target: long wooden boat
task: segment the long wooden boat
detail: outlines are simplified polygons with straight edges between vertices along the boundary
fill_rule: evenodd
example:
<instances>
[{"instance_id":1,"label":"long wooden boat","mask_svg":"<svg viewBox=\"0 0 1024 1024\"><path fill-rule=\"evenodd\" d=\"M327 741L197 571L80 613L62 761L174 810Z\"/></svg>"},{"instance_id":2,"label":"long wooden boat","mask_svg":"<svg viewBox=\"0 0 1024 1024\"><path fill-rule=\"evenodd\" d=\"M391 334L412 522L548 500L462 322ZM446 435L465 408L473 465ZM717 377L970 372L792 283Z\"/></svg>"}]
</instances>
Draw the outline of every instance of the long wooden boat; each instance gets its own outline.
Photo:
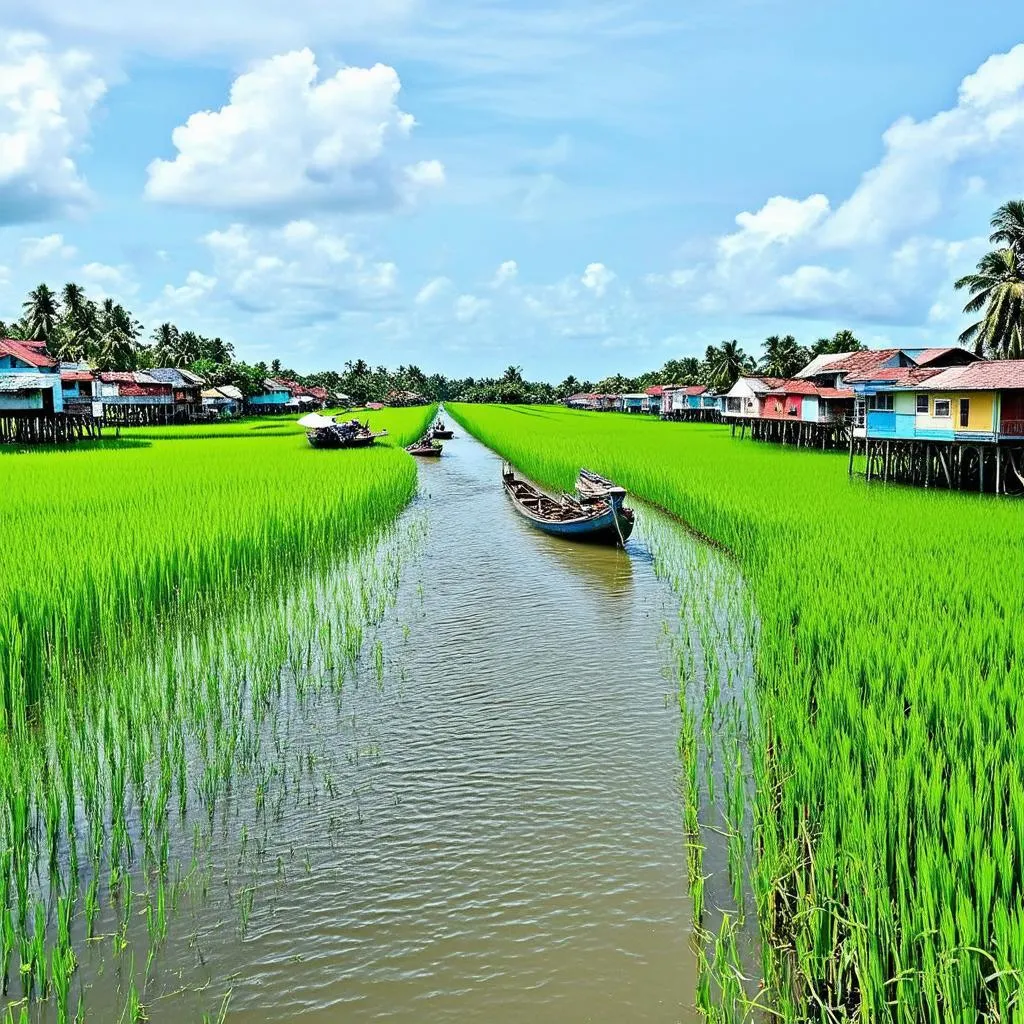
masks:
<instances>
[{"instance_id":1,"label":"long wooden boat","mask_svg":"<svg viewBox=\"0 0 1024 1024\"><path fill-rule=\"evenodd\" d=\"M634 512L608 496L584 502L566 494L560 500L543 493L526 481L516 477L510 466L504 465L502 472L504 487L518 513L533 527L551 535L571 540L624 545L634 527Z\"/></svg>"},{"instance_id":2,"label":"long wooden boat","mask_svg":"<svg viewBox=\"0 0 1024 1024\"><path fill-rule=\"evenodd\" d=\"M406 447L406 451L415 456L422 457L440 457L443 450L443 446L432 439L427 435L410 445Z\"/></svg>"},{"instance_id":3,"label":"long wooden boat","mask_svg":"<svg viewBox=\"0 0 1024 1024\"><path fill-rule=\"evenodd\" d=\"M446 426L443 420L439 419L432 428L430 434L434 439L443 440L453 439L454 435L454 431Z\"/></svg>"},{"instance_id":4,"label":"long wooden boat","mask_svg":"<svg viewBox=\"0 0 1024 1024\"><path fill-rule=\"evenodd\" d=\"M387 436L387 430L372 432L368 425L355 420L342 423L330 423L326 425L314 426L307 429L307 438L311 446L318 449L338 449L368 447L380 438Z\"/></svg>"}]
</instances>

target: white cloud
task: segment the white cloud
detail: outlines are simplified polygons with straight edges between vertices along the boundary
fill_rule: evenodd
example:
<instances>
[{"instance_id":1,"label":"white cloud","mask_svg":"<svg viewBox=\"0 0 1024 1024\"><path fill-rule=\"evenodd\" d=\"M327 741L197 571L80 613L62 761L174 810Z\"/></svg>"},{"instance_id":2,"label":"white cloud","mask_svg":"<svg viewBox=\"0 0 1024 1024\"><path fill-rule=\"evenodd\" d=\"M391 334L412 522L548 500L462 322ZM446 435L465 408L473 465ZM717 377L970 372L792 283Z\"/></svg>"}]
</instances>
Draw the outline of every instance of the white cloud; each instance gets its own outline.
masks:
<instances>
[{"instance_id":1,"label":"white cloud","mask_svg":"<svg viewBox=\"0 0 1024 1024\"><path fill-rule=\"evenodd\" d=\"M379 63L370 68L343 67L332 76L322 79L313 52L304 48L260 62L233 82L228 103L219 110L195 112L171 134L177 154L172 160L156 159L149 165L146 195L153 200L246 212L330 208L387 208L410 202L425 190L444 183L444 168L438 160L424 160L403 167L392 160L389 149L407 139L416 121L396 105L401 85L395 69Z\"/></svg>"},{"instance_id":2,"label":"white cloud","mask_svg":"<svg viewBox=\"0 0 1024 1024\"><path fill-rule=\"evenodd\" d=\"M615 273L608 268L602 263L591 263L586 268L580 280L583 285L598 297L602 297L611 283L616 277Z\"/></svg>"},{"instance_id":3,"label":"white cloud","mask_svg":"<svg viewBox=\"0 0 1024 1024\"><path fill-rule=\"evenodd\" d=\"M1024 154L1024 47L1023 43L1007 53L991 57L961 82L956 105L921 121L901 117L883 135L883 158L863 175L853 192L837 206L820 192L802 199L772 196L755 212L742 212L735 218L738 230L717 239L709 262L654 276L652 284L669 284L674 278L703 313L790 313L817 317L874 318L891 322L925 324L934 314L936 296L952 294L952 280L972 267L984 244L984 239L948 240L929 236L928 229L941 217L951 220L961 206L971 217L988 196L993 206L1018 186Z\"/></svg>"},{"instance_id":4,"label":"white cloud","mask_svg":"<svg viewBox=\"0 0 1024 1024\"><path fill-rule=\"evenodd\" d=\"M0 224L25 223L63 215L88 205L91 196L74 160L88 133L90 113L106 91L106 84L95 71L89 56L77 50L53 51L41 37L14 32L0 42Z\"/></svg>"},{"instance_id":5,"label":"white cloud","mask_svg":"<svg viewBox=\"0 0 1024 1024\"><path fill-rule=\"evenodd\" d=\"M217 284L217 278L194 270L189 272L183 285L176 287L169 284L164 287L162 294L163 299L171 305L189 307L210 295Z\"/></svg>"},{"instance_id":6,"label":"white cloud","mask_svg":"<svg viewBox=\"0 0 1024 1024\"><path fill-rule=\"evenodd\" d=\"M236 223L208 233L202 240L214 263L210 273L193 270L182 286L167 285L163 297L180 305L227 301L247 314L297 322L336 320L347 311L387 307L398 288L399 267L392 261L374 259L362 250L354 237L306 219L295 219L280 227L255 227Z\"/></svg>"},{"instance_id":7,"label":"white cloud","mask_svg":"<svg viewBox=\"0 0 1024 1024\"><path fill-rule=\"evenodd\" d=\"M515 280L518 275L518 265L516 261L512 260L507 260L500 264L491 283L492 287L498 288Z\"/></svg>"},{"instance_id":8,"label":"white cloud","mask_svg":"<svg viewBox=\"0 0 1024 1024\"><path fill-rule=\"evenodd\" d=\"M488 301L469 294L462 294L456 300L454 306L454 316L461 323L470 323L476 320L489 305Z\"/></svg>"},{"instance_id":9,"label":"white cloud","mask_svg":"<svg viewBox=\"0 0 1024 1024\"><path fill-rule=\"evenodd\" d=\"M21 256L24 263L42 262L56 257L64 260L72 258L77 254L75 247L66 243L62 234L55 233L38 238L25 238L21 244Z\"/></svg>"},{"instance_id":10,"label":"white cloud","mask_svg":"<svg viewBox=\"0 0 1024 1024\"><path fill-rule=\"evenodd\" d=\"M431 302L451 286L451 281L446 277L440 276L434 278L425 284L418 292L415 298L416 304L421 305L429 304Z\"/></svg>"},{"instance_id":11,"label":"white cloud","mask_svg":"<svg viewBox=\"0 0 1024 1024\"><path fill-rule=\"evenodd\" d=\"M772 197L756 213L742 212L734 218L741 231L720 238L718 245L721 256L731 258L750 252L760 252L772 245L787 243L805 234L823 221L829 210L829 201L825 195L815 194L802 201L779 196Z\"/></svg>"}]
</instances>

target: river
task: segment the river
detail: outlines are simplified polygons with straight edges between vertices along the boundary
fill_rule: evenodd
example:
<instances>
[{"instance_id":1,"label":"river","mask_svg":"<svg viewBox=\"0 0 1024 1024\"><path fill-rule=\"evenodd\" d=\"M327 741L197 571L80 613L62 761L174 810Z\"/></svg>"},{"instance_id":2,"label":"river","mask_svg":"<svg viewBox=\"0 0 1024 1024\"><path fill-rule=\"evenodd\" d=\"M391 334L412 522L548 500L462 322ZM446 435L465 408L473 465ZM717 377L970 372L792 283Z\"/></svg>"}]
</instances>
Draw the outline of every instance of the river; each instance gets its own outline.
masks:
<instances>
[{"instance_id":1,"label":"river","mask_svg":"<svg viewBox=\"0 0 1024 1024\"><path fill-rule=\"evenodd\" d=\"M419 536L391 606L337 699L310 700L290 717L297 759L314 779L260 835L257 857L238 849L237 828L225 826L205 853L206 883L173 914L143 998L151 1021L199 1020L231 988L229 1020L245 1022L402 1020L488 1022L693 1021L696 977L679 780L678 663L671 638L679 625L679 597L657 573L645 539L644 510L626 551L568 544L535 532L516 515L501 489L498 457L460 430L439 461L420 464L420 492L399 526ZM114 1019L123 1003L105 944L80 969L91 1019ZM237 896L245 884L254 892L246 929L237 927ZM685 547L697 542L663 519L657 529Z\"/></svg>"}]
</instances>

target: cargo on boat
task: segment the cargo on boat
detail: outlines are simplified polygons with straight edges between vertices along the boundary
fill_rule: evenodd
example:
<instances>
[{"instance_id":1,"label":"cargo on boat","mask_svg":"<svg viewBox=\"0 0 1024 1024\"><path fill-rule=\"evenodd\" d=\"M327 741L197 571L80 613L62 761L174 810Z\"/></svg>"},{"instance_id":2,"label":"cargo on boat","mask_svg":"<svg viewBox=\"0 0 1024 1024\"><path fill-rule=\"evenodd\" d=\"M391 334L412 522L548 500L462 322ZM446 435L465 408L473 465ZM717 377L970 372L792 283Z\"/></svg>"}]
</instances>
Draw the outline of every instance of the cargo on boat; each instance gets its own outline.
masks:
<instances>
[{"instance_id":1,"label":"cargo on boat","mask_svg":"<svg viewBox=\"0 0 1024 1024\"><path fill-rule=\"evenodd\" d=\"M443 446L432 438L428 434L412 444L406 447L406 451L415 456L422 457L440 457L443 450Z\"/></svg>"},{"instance_id":2,"label":"cargo on boat","mask_svg":"<svg viewBox=\"0 0 1024 1024\"><path fill-rule=\"evenodd\" d=\"M368 422L364 424L355 419L336 423L334 418L312 413L298 420L299 425L306 428L307 438L311 446L318 449L335 449L365 447L372 445L377 439L387 435L387 431L371 432Z\"/></svg>"},{"instance_id":3,"label":"cargo on boat","mask_svg":"<svg viewBox=\"0 0 1024 1024\"><path fill-rule=\"evenodd\" d=\"M438 440L447 440L454 438L454 432L451 428L447 427L443 419L438 419L430 432L431 437Z\"/></svg>"},{"instance_id":4,"label":"cargo on boat","mask_svg":"<svg viewBox=\"0 0 1024 1024\"><path fill-rule=\"evenodd\" d=\"M516 510L533 527L551 535L571 540L624 545L633 530L635 516L632 510L624 506L625 490L599 477L605 486L603 493L597 493L597 483L586 496L563 495L558 499L545 494L526 481L516 477L511 467L504 465L502 473L504 487Z\"/></svg>"}]
</instances>

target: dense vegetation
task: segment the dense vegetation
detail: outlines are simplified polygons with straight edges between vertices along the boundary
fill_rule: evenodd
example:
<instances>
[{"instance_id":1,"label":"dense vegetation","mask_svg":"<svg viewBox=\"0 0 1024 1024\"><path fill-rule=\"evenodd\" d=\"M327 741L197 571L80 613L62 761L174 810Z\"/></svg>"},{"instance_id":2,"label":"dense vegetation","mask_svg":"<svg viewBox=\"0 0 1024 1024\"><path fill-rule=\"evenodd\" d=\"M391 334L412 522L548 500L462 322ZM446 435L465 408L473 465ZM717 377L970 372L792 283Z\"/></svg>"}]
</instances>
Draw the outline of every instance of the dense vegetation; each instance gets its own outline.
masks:
<instances>
[{"instance_id":1,"label":"dense vegetation","mask_svg":"<svg viewBox=\"0 0 1024 1024\"><path fill-rule=\"evenodd\" d=\"M761 928L767 998L785 1020L963 1021L1016 1019L1024 978L1024 678L1018 653L1024 644L1024 576L1019 572L1024 526L1018 506L989 498L866 485L847 478L845 458L734 441L724 427L545 409L461 407L452 410L463 425L535 478L555 487L569 487L584 463L667 509L734 553L757 600L760 630L757 670L758 725L752 738L754 853L751 876ZM716 1018L739 1019L742 1009L722 974Z\"/></svg>"}]
</instances>

